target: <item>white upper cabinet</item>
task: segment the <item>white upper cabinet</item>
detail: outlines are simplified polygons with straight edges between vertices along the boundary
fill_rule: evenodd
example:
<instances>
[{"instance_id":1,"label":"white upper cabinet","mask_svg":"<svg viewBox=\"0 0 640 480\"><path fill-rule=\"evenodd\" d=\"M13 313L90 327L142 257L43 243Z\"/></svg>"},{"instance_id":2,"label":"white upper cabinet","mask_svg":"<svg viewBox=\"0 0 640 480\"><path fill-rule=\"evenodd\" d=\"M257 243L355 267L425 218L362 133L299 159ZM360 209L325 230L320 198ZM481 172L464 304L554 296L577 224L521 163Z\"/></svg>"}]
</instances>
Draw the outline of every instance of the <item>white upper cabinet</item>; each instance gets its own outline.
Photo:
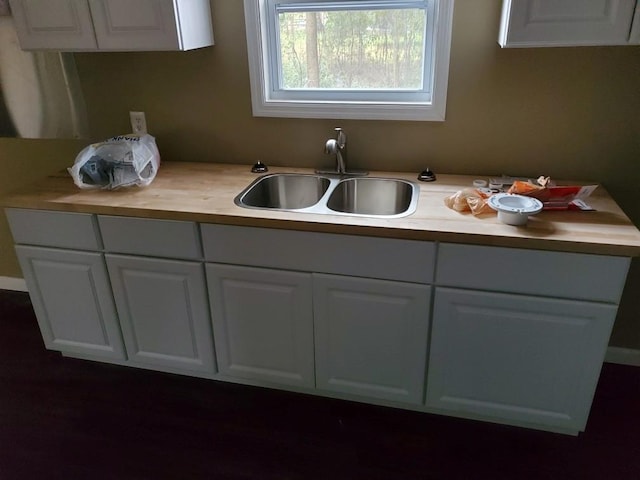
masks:
<instances>
[{"instance_id":1,"label":"white upper cabinet","mask_svg":"<svg viewBox=\"0 0 640 480\"><path fill-rule=\"evenodd\" d=\"M560 46L616 45L625 45L633 43L640 43L640 7L637 0L504 0L499 38L498 42L503 47L537 47Z\"/></svg>"},{"instance_id":2,"label":"white upper cabinet","mask_svg":"<svg viewBox=\"0 0 640 480\"><path fill-rule=\"evenodd\" d=\"M213 45L213 37L209 0L10 0L13 15L21 46L25 50L32 50L115 51L188 50Z\"/></svg>"},{"instance_id":3,"label":"white upper cabinet","mask_svg":"<svg viewBox=\"0 0 640 480\"><path fill-rule=\"evenodd\" d=\"M52 49L67 50L96 50L98 47L93 29L91 16L88 3L84 1L68 0L10 0L10 5L21 47L25 50Z\"/></svg>"},{"instance_id":4,"label":"white upper cabinet","mask_svg":"<svg viewBox=\"0 0 640 480\"><path fill-rule=\"evenodd\" d=\"M113 50L188 50L213 45L213 38L209 0L89 0L97 41L100 49Z\"/></svg>"}]
</instances>

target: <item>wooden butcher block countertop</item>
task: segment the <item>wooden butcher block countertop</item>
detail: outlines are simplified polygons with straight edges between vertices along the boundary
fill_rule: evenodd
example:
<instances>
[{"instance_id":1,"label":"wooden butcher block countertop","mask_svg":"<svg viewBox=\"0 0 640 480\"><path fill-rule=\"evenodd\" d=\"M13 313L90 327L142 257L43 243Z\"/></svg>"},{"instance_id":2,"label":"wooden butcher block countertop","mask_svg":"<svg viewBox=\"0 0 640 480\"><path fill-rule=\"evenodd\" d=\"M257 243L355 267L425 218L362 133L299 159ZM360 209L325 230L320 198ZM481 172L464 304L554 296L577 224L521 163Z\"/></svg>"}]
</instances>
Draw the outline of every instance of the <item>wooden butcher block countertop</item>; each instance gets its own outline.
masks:
<instances>
[{"instance_id":1,"label":"wooden butcher block countertop","mask_svg":"<svg viewBox=\"0 0 640 480\"><path fill-rule=\"evenodd\" d=\"M518 227L501 224L494 214L479 216L453 211L444 205L444 198L463 188L471 186L474 177L455 175L438 175L437 180L429 183L417 182L415 174L391 172L371 172L370 176L401 178L420 183L420 195L416 212L404 218L384 218L285 212L242 208L234 204L234 198L259 175L250 172L250 166L205 163L163 162L153 183L147 187L133 187L112 191L78 189L66 171L50 176L38 183L4 197L0 203L6 207L27 208L202 222L408 239L425 240L622 256L640 256L640 232L601 186L586 200L596 211L592 212L568 211L545 211L530 217L527 226ZM268 173L313 173L312 169L271 167Z\"/></svg>"}]
</instances>

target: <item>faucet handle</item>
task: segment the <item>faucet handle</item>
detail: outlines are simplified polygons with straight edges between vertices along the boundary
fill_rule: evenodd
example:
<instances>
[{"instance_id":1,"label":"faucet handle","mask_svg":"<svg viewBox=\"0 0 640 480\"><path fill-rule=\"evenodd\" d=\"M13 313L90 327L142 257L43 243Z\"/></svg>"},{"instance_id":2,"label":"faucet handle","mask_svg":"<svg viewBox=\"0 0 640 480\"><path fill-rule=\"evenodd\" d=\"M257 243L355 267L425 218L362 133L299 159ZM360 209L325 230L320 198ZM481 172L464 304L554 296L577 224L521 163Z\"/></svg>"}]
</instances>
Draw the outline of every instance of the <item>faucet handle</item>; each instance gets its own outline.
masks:
<instances>
[{"instance_id":1,"label":"faucet handle","mask_svg":"<svg viewBox=\"0 0 640 480\"><path fill-rule=\"evenodd\" d=\"M336 134L336 140L341 148L343 148L346 144L346 134L341 127L335 127L334 130Z\"/></svg>"}]
</instances>

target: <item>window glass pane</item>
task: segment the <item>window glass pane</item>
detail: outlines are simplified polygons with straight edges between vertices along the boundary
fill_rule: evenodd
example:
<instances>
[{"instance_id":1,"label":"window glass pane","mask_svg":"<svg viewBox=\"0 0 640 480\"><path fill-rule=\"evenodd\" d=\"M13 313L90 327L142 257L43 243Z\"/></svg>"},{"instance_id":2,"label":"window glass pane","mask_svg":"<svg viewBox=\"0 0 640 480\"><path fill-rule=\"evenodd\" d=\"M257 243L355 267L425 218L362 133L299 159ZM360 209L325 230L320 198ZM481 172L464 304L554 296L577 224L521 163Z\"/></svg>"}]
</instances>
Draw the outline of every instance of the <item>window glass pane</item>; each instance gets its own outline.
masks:
<instances>
[{"instance_id":1,"label":"window glass pane","mask_svg":"<svg viewBox=\"0 0 640 480\"><path fill-rule=\"evenodd\" d=\"M426 9L418 8L369 10L287 11L278 13L279 30L280 88L286 90L304 89L379 90L422 90L425 56Z\"/></svg>"}]
</instances>

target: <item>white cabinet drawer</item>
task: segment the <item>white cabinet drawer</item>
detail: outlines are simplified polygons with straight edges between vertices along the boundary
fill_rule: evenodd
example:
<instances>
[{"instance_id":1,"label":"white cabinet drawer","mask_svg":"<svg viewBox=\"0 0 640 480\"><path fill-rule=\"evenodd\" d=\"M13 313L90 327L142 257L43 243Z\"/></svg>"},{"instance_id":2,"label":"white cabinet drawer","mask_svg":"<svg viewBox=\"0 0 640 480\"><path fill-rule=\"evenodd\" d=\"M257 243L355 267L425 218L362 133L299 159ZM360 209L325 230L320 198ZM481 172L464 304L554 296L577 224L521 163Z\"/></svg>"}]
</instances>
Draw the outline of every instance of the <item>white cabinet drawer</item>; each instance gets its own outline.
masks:
<instances>
[{"instance_id":1,"label":"white cabinet drawer","mask_svg":"<svg viewBox=\"0 0 640 480\"><path fill-rule=\"evenodd\" d=\"M7 208L6 213L15 243L83 250L101 250L101 245L95 217L90 214Z\"/></svg>"},{"instance_id":2,"label":"white cabinet drawer","mask_svg":"<svg viewBox=\"0 0 640 480\"><path fill-rule=\"evenodd\" d=\"M630 261L629 258L571 253L453 244L440 244L438 254L436 285L555 297L569 298L614 303L618 303L621 295Z\"/></svg>"},{"instance_id":3,"label":"white cabinet drawer","mask_svg":"<svg viewBox=\"0 0 640 480\"><path fill-rule=\"evenodd\" d=\"M435 244L431 242L295 231L223 225L203 224L201 227L206 261L213 262L323 273L327 273L420 283L431 283L433 279L435 252Z\"/></svg>"},{"instance_id":4,"label":"white cabinet drawer","mask_svg":"<svg viewBox=\"0 0 640 480\"><path fill-rule=\"evenodd\" d=\"M202 256L197 224L193 222L149 219L100 215L98 219L103 240L105 251L109 252L124 253L148 256L187 259L201 259Z\"/></svg>"}]
</instances>

